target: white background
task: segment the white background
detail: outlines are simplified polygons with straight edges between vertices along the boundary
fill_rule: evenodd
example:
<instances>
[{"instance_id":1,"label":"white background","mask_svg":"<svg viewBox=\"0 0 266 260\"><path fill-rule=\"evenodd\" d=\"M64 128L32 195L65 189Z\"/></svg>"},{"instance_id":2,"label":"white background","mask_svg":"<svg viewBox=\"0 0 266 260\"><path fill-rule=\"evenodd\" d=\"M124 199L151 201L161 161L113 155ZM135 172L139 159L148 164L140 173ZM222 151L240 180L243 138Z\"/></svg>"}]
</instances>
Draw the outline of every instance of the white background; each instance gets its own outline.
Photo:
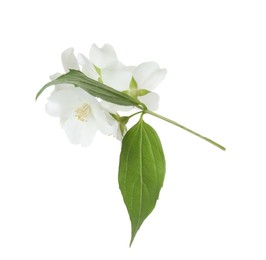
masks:
<instances>
[{"instance_id":1,"label":"white background","mask_svg":"<svg viewBox=\"0 0 266 260\"><path fill-rule=\"evenodd\" d=\"M2 1L0 5L1 49L0 64L1 68L0 135L0 260L85 259L164 259L245 260L266 259L266 163L265 157L266 137L266 104L265 100L266 68L266 12L265 1L226 0L222 1L117 1L79 1L41 1ZM45 114L44 107L49 91L45 92L37 103L33 100L36 93L49 79L49 75L63 71L60 58L61 52L68 47L74 47L77 52L88 54L90 45L94 42L100 46L107 42L114 46L121 61L128 65L136 65L142 62L153 60L168 69L167 77L157 90L161 97L159 112L213 139L227 147L225 152L173 126L146 115L146 121L156 128L163 144L167 163L166 179L156 209L143 225L134 242L132 249L128 247L130 235L130 223L118 188L117 173L120 143L113 138L98 134L91 147L84 149L69 143L57 119Z\"/></svg>"}]
</instances>

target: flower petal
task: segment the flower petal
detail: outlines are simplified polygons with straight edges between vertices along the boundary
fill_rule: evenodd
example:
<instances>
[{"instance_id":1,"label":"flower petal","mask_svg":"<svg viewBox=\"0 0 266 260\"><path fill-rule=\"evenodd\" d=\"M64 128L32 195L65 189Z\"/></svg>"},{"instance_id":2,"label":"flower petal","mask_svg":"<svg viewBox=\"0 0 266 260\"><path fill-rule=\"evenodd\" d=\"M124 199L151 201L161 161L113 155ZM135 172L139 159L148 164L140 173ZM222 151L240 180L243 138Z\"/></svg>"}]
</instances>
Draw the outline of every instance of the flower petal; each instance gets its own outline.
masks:
<instances>
[{"instance_id":1,"label":"flower petal","mask_svg":"<svg viewBox=\"0 0 266 260\"><path fill-rule=\"evenodd\" d=\"M147 78L143 81L140 87L140 88L150 90L152 90L158 86L165 77L167 72L167 70L165 69L158 69Z\"/></svg>"},{"instance_id":2,"label":"flower petal","mask_svg":"<svg viewBox=\"0 0 266 260\"><path fill-rule=\"evenodd\" d=\"M148 62L140 64L133 73L133 75L138 85L138 88L141 89L153 90L164 78L167 72L166 69L160 69L158 64L154 62Z\"/></svg>"},{"instance_id":3,"label":"flower petal","mask_svg":"<svg viewBox=\"0 0 266 260\"><path fill-rule=\"evenodd\" d=\"M107 119L107 114L99 107L101 106L91 106L92 112L91 110L94 120L95 118L95 123L98 129L104 134L108 135L112 134L113 130L113 126L109 123Z\"/></svg>"},{"instance_id":4,"label":"flower petal","mask_svg":"<svg viewBox=\"0 0 266 260\"><path fill-rule=\"evenodd\" d=\"M82 72L87 76L95 80L98 80L99 76L95 69L95 68L88 58L84 55L83 54L79 54L77 58L77 59L79 63L82 67Z\"/></svg>"},{"instance_id":5,"label":"flower petal","mask_svg":"<svg viewBox=\"0 0 266 260\"><path fill-rule=\"evenodd\" d=\"M151 92L143 96L138 97L139 100L146 105L148 109L154 111L158 109L159 105L159 100L160 98L158 94L154 92Z\"/></svg>"},{"instance_id":6,"label":"flower petal","mask_svg":"<svg viewBox=\"0 0 266 260\"><path fill-rule=\"evenodd\" d=\"M112 125L113 129L112 135L118 140L121 141L123 137L122 133L121 132L119 123L110 116L107 119L111 125Z\"/></svg>"},{"instance_id":7,"label":"flower petal","mask_svg":"<svg viewBox=\"0 0 266 260\"><path fill-rule=\"evenodd\" d=\"M133 74L134 70L135 72L136 67L137 66L128 66L125 68Z\"/></svg>"},{"instance_id":8,"label":"flower petal","mask_svg":"<svg viewBox=\"0 0 266 260\"><path fill-rule=\"evenodd\" d=\"M100 104L103 109L108 112L112 113L116 113L118 111L122 111L126 112L132 110L133 108L133 106L123 106L119 105L109 102L102 100Z\"/></svg>"},{"instance_id":9,"label":"flower petal","mask_svg":"<svg viewBox=\"0 0 266 260\"><path fill-rule=\"evenodd\" d=\"M56 89L55 91L51 93L50 97L48 99L48 103L47 103L45 108L47 113L51 115L51 116L60 117L65 116L65 114L67 114L76 106L79 101L75 94L75 88L74 86L64 85L66 87L61 89Z\"/></svg>"},{"instance_id":10,"label":"flower petal","mask_svg":"<svg viewBox=\"0 0 266 260\"><path fill-rule=\"evenodd\" d=\"M106 44L101 48L100 48L95 44L93 44L90 50L89 56L93 64L102 69L103 68L109 67L116 64L117 62L117 56L114 49L111 45L107 44Z\"/></svg>"},{"instance_id":11,"label":"flower petal","mask_svg":"<svg viewBox=\"0 0 266 260\"><path fill-rule=\"evenodd\" d=\"M95 120L91 117L89 117L87 121L83 122L72 116L66 120L63 126L63 127L68 138L72 144L80 144L85 147L86 146L90 145L94 137L97 130L96 123L95 125Z\"/></svg>"},{"instance_id":12,"label":"flower petal","mask_svg":"<svg viewBox=\"0 0 266 260\"><path fill-rule=\"evenodd\" d=\"M123 68L121 69L102 69L102 77L103 83L119 91L122 91L128 89L132 77L132 73L129 71Z\"/></svg>"},{"instance_id":13,"label":"flower petal","mask_svg":"<svg viewBox=\"0 0 266 260\"><path fill-rule=\"evenodd\" d=\"M141 64L136 67L133 73L133 75L135 79L139 86L140 85L141 85L143 81L147 78L155 71L159 69L159 65L157 63L153 62L146 62Z\"/></svg>"},{"instance_id":14,"label":"flower petal","mask_svg":"<svg viewBox=\"0 0 266 260\"><path fill-rule=\"evenodd\" d=\"M79 70L79 67L78 62L74 54L74 49L72 48L68 48L70 49L67 49L63 52L61 57L63 65L65 72L69 72L69 69Z\"/></svg>"}]
</instances>

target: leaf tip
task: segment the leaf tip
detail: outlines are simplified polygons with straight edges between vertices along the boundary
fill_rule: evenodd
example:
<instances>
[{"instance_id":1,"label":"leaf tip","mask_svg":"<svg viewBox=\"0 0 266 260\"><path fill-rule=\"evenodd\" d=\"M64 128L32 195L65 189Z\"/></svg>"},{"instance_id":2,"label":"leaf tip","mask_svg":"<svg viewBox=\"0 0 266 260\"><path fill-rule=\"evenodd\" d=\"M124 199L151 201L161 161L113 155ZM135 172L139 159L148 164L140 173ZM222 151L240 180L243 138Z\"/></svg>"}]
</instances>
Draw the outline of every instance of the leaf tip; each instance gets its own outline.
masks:
<instances>
[{"instance_id":1,"label":"leaf tip","mask_svg":"<svg viewBox=\"0 0 266 260\"><path fill-rule=\"evenodd\" d=\"M39 92L38 92L35 97L35 102L36 102L40 94Z\"/></svg>"},{"instance_id":2,"label":"leaf tip","mask_svg":"<svg viewBox=\"0 0 266 260\"><path fill-rule=\"evenodd\" d=\"M221 145L217 144L217 147L224 151L226 151L226 148Z\"/></svg>"},{"instance_id":3,"label":"leaf tip","mask_svg":"<svg viewBox=\"0 0 266 260\"><path fill-rule=\"evenodd\" d=\"M133 246L132 245L137 232L137 231L132 232L134 231L132 231L131 239L130 242L129 247Z\"/></svg>"}]
</instances>

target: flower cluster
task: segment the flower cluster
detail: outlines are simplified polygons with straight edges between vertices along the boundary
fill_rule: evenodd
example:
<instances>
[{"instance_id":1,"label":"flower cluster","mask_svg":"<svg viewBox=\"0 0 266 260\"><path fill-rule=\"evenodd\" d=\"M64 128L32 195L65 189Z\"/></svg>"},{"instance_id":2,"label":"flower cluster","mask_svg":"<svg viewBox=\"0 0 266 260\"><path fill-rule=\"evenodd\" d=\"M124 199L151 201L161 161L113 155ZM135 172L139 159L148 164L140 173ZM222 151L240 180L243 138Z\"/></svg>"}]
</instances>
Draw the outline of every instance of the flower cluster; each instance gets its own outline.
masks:
<instances>
[{"instance_id":1,"label":"flower cluster","mask_svg":"<svg viewBox=\"0 0 266 260\"><path fill-rule=\"evenodd\" d=\"M82 54L75 56L73 48L69 48L62 53L62 61L64 69L66 73L70 70L79 70L89 77L139 100L146 105L148 109L153 111L158 108L159 96L153 91L165 77L166 73L166 69L161 69L157 63L153 62L146 62L136 66L125 66L118 60L114 49L111 45L107 44L100 48L93 44L89 53L89 58ZM123 123L123 117L119 116L118 111L128 111L134 108L118 105L102 100L97 99L84 90L71 84L62 84L56 85L48 100L45 111L52 116L59 117L62 126L71 143L86 146L90 145L97 131L100 130L103 134L112 135L121 140L125 132L125 126ZM61 75L58 73L50 77L54 80Z\"/></svg>"}]
</instances>

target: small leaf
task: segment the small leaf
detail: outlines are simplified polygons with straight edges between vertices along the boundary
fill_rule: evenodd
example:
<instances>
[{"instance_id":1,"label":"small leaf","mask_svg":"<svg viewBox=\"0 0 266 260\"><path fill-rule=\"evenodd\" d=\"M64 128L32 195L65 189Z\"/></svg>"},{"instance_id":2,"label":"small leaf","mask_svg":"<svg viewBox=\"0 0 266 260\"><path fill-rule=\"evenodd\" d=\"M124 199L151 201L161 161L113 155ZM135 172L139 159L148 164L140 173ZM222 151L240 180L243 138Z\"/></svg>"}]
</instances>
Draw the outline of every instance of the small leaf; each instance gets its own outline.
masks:
<instances>
[{"instance_id":1,"label":"small leaf","mask_svg":"<svg viewBox=\"0 0 266 260\"><path fill-rule=\"evenodd\" d=\"M129 87L131 91L136 91L138 88L137 82L135 80L133 76L132 77L132 78L130 82L130 87Z\"/></svg>"},{"instance_id":2,"label":"small leaf","mask_svg":"<svg viewBox=\"0 0 266 260\"><path fill-rule=\"evenodd\" d=\"M110 114L115 120L119 122L120 121L120 117L119 114L115 114L111 113Z\"/></svg>"},{"instance_id":3,"label":"small leaf","mask_svg":"<svg viewBox=\"0 0 266 260\"><path fill-rule=\"evenodd\" d=\"M137 98L138 87L137 83L134 78L133 75L130 82L129 90L127 94L134 98Z\"/></svg>"},{"instance_id":4,"label":"small leaf","mask_svg":"<svg viewBox=\"0 0 266 260\"><path fill-rule=\"evenodd\" d=\"M122 134L122 136L124 135L127 130L126 124L128 123L129 119L129 117L125 116L121 117L120 116L120 120L119 124L120 130Z\"/></svg>"},{"instance_id":5,"label":"small leaf","mask_svg":"<svg viewBox=\"0 0 266 260\"><path fill-rule=\"evenodd\" d=\"M100 68L95 65L93 65L97 73L100 77L102 77L101 70Z\"/></svg>"},{"instance_id":6,"label":"small leaf","mask_svg":"<svg viewBox=\"0 0 266 260\"><path fill-rule=\"evenodd\" d=\"M103 83L101 69L95 65L93 65L96 71L99 76L98 78L98 82Z\"/></svg>"},{"instance_id":7,"label":"small leaf","mask_svg":"<svg viewBox=\"0 0 266 260\"><path fill-rule=\"evenodd\" d=\"M76 70L70 70L69 72L48 83L40 89L36 96L36 100L44 90L48 87L53 85L62 84L72 84L76 87L80 87L86 91L90 94L94 96L115 104L126 106L135 106L139 107L141 106L146 107L136 99L128 95L103 84L88 77L81 72Z\"/></svg>"},{"instance_id":8,"label":"small leaf","mask_svg":"<svg viewBox=\"0 0 266 260\"><path fill-rule=\"evenodd\" d=\"M140 89L139 91L138 89L137 95L139 96L143 96L149 93L150 93L150 91L145 89Z\"/></svg>"},{"instance_id":9,"label":"small leaf","mask_svg":"<svg viewBox=\"0 0 266 260\"><path fill-rule=\"evenodd\" d=\"M143 222L152 211L154 208L159 195L160 190L163 184L165 173L165 159L161 143L156 131L142 119L128 131L122 141L122 148L120 156L119 175L119 186L131 220L131 237L130 246L132 243L136 234Z\"/></svg>"}]
</instances>

